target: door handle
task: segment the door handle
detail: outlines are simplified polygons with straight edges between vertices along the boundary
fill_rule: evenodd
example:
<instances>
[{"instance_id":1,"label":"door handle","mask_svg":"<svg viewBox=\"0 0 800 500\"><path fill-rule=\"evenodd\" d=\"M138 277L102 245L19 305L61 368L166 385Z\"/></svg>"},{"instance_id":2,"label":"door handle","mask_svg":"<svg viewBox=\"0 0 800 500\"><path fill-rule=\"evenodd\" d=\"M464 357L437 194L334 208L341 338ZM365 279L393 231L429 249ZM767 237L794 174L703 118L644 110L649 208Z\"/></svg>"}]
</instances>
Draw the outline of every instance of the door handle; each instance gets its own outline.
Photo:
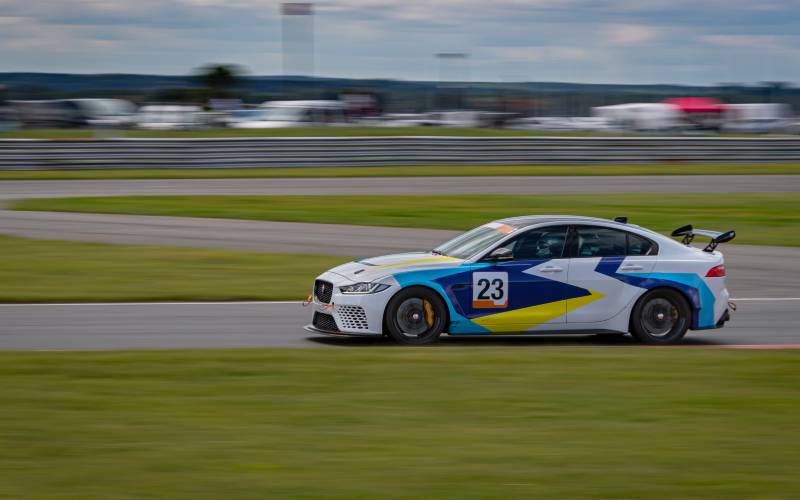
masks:
<instances>
[{"instance_id":1,"label":"door handle","mask_svg":"<svg viewBox=\"0 0 800 500\"><path fill-rule=\"evenodd\" d=\"M619 271L639 271L643 270L643 267L638 265L627 265L620 267Z\"/></svg>"},{"instance_id":2,"label":"door handle","mask_svg":"<svg viewBox=\"0 0 800 500\"><path fill-rule=\"evenodd\" d=\"M539 270L543 273L551 273L562 272L563 268L555 266L550 266L542 268Z\"/></svg>"}]
</instances>

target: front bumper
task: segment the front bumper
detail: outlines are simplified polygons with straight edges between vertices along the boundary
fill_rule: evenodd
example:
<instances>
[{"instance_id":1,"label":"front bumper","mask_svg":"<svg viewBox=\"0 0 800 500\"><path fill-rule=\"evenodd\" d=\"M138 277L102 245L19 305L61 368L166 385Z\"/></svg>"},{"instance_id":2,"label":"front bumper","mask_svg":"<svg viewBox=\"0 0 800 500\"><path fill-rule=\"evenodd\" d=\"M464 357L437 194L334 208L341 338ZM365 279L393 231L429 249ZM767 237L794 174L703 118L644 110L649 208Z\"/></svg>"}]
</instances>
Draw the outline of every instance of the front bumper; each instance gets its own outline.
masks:
<instances>
[{"instance_id":1,"label":"front bumper","mask_svg":"<svg viewBox=\"0 0 800 500\"><path fill-rule=\"evenodd\" d=\"M351 281L338 274L327 272L318 277L316 281L324 281L332 285L333 289L328 303L320 301L316 294L312 292L312 300L310 304L312 311L312 323L305 328L309 331L334 335L381 336L383 332L383 315L386 305L391 297L399 290L399 285L391 284L387 289L377 293L352 295L339 293L339 286L351 284Z\"/></svg>"}]
</instances>

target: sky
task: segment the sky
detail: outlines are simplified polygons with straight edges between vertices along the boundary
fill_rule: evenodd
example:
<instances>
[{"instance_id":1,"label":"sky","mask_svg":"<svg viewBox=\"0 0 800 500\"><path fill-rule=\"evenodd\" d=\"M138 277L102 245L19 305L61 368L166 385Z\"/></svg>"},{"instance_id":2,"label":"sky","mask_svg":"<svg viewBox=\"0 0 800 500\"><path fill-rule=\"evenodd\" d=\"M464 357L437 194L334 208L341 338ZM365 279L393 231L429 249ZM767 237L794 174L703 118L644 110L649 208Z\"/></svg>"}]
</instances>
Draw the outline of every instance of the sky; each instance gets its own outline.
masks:
<instances>
[{"instance_id":1,"label":"sky","mask_svg":"<svg viewBox=\"0 0 800 500\"><path fill-rule=\"evenodd\" d=\"M313 74L320 76L422 80L515 81L560 81L590 83L658 83L713 84L724 82L800 81L800 0L322 0L315 2L313 24ZM255 75L283 74L280 2L265 0L0 0L0 71L110 73L186 74L207 63L235 63ZM468 54L464 61L440 62L435 53L455 52ZM308 58L288 64L289 69L312 67ZM303 21L293 17L292 27Z\"/></svg>"}]
</instances>

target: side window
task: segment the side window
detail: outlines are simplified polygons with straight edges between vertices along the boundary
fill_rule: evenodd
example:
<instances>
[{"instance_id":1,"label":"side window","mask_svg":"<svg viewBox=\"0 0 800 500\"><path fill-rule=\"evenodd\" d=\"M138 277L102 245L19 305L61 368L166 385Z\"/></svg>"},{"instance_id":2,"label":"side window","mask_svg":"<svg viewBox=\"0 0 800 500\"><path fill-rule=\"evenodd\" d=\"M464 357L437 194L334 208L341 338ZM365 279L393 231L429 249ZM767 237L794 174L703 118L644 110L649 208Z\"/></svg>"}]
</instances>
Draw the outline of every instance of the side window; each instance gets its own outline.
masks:
<instances>
[{"instance_id":1,"label":"side window","mask_svg":"<svg viewBox=\"0 0 800 500\"><path fill-rule=\"evenodd\" d=\"M628 233L628 248L627 255L632 256L640 256L657 255L657 246L652 241L634 234Z\"/></svg>"},{"instance_id":2,"label":"side window","mask_svg":"<svg viewBox=\"0 0 800 500\"><path fill-rule=\"evenodd\" d=\"M604 227L583 226L576 228L577 246L577 250L576 257L595 257L626 256L626 232Z\"/></svg>"},{"instance_id":3,"label":"side window","mask_svg":"<svg viewBox=\"0 0 800 500\"><path fill-rule=\"evenodd\" d=\"M567 226L555 226L529 230L501 246L511 249L514 261L525 260L550 259L559 258L563 256L567 230Z\"/></svg>"}]
</instances>

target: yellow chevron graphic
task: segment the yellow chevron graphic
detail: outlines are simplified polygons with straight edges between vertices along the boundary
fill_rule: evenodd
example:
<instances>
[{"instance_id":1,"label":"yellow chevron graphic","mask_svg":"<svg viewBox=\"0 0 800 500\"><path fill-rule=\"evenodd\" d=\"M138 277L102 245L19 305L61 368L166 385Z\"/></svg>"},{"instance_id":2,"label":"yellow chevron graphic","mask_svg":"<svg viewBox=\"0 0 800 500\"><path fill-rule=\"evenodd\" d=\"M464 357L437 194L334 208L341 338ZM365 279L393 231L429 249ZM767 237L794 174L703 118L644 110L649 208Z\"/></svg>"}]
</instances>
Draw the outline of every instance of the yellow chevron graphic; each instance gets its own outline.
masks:
<instances>
[{"instance_id":1,"label":"yellow chevron graphic","mask_svg":"<svg viewBox=\"0 0 800 500\"><path fill-rule=\"evenodd\" d=\"M568 299L567 302L567 312L572 311L589 304L595 301L600 299L605 298L605 295L591 290L587 290L590 292L590 295L576 298Z\"/></svg>"},{"instance_id":2,"label":"yellow chevron graphic","mask_svg":"<svg viewBox=\"0 0 800 500\"><path fill-rule=\"evenodd\" d=\"M497 313L473 319L471 321L485 328L493 333L504 333L526 331L590 303L605 297L605 295L589 290L590 295L573 299L557 301L519 309Z\"/></svg>"},{"instance_id":3,"label":"yellow chevron graphic","mask_svg":"<svg viewBox=\"0 0 800 500\"><path fill-rule=\"evenodd\" d=\"M429 257L404 261L396 263L384 264L377 266L382 268L387 267L403 266L406 265L427 263L442 262L452 262L461 261L464 259L459 259L454 257L444 256L439 256L435 257Z\"/></svg>"}]
</instances>

